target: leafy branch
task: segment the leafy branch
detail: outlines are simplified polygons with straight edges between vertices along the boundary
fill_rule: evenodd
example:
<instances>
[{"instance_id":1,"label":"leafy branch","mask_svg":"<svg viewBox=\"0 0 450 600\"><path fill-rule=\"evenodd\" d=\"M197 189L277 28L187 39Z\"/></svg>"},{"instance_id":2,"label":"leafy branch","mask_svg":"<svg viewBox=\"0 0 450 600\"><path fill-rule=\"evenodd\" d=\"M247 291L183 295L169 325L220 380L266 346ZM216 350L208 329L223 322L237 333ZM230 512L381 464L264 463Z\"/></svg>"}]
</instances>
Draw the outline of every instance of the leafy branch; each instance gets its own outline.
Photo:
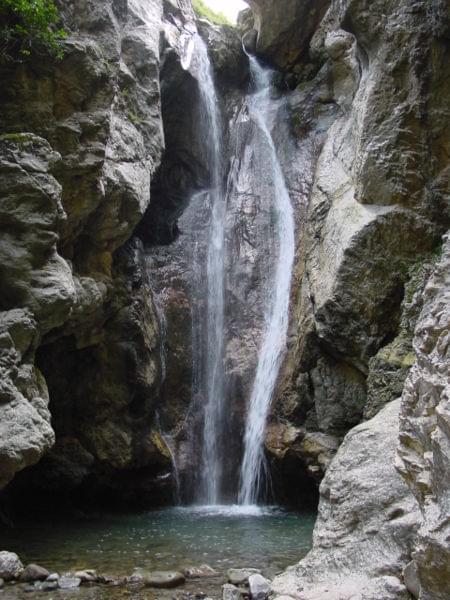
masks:
<instances>
[{"instance_id":1,"label":"leafy branch","mask_svg":"<svg viewBox=\"0 0 450 600\"><path fill-rule=\"evenodd\" d=\"M58 11L53 0L0 0L0 62L22 62L33 54L47 54L59 59L63 57L63 49L62 42L67 36L66 32L59 26L60 20Z\"/></svg>"}]
</instances>

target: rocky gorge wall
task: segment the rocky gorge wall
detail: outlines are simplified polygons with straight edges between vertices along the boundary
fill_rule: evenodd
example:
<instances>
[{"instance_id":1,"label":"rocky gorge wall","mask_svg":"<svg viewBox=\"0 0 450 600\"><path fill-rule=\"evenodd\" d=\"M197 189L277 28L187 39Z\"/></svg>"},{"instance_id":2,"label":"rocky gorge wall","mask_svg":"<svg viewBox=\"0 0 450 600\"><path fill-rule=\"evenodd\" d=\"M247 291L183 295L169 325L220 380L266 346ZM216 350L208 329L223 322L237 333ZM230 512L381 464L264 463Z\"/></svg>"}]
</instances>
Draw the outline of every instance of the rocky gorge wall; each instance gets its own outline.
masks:
<instances>
[{"instance_id":1,"label":"rocky gorge wall","mask_svg":"<svg viewBox=\"0 0 450 600\"><path fill-rule=\"evenodd\" d=\"M1 145L1 309L2 337L0 427L0 482L2 488L20 471L46 457L35 470L22 471L9 489L20 496L21 488L61 492L72 498L75 489L88 497L96 495L96 489L124 493L159 501L162 493L170 499L170 453L162 438L155 419L161 375L159 323L152 302L142 242L131 236L150 203L150 183L165 149L161 112L160 65L170 42L176 49L183 26L195 27L189 2L107 1L59 3L59 8L67 35L63 60L56 62L41 57L38 61L1 65L3 86L0 99Z\"/></svg>"}]
</instances>

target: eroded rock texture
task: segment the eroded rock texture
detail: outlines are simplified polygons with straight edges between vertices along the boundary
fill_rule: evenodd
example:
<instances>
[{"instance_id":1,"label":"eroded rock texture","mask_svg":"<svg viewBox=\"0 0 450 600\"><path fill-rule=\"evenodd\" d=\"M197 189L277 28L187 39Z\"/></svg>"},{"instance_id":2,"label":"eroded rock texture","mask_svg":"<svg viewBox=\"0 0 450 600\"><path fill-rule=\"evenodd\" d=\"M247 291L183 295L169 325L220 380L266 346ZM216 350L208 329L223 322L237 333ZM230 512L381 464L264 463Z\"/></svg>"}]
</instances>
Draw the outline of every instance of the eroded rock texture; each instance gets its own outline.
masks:
<instances>
[{"instance_id":1,"label":"eroded rock texture","mask_svg":"<svg viewBox=\"0 0 450 600\"><path fill-rule=\"evenodd\" d=\"M418 506L409 489L396 470L394 464L397 446L400 399L388 405L371 420L354 428L347 435L328 469L320 487L321 496L318 519L315 527L312 551L297 565L276 578L273 583L273 591L277 597L291 597L300 600L339 600L346 598L373 600L408 599L409 595L402 581L402 570L409 560L420 517ZM383 457L379 460L381 448Z\"/></svg>"},{"instance_id":2,"label":"eroded rock texture","mask_svg":"<svg viewBox=\"0 0 450 600\"><path fill-rule=\"evenodd\" d=\"M119 489L128 480L130 490L138 479L158 496L156 478L170 471L170 455L156 425L157 394L161 377L159 327L152 303L142 246L130 237L150 203L150 181L159 163L164 147L160 95L160 35L165 26L170 30L176 52L181 31L192 19L191 6L176 2L163 4L160 0L103 1L59 3L64 26L69 32L63 61L54 63L46 59L1 66L0 117L3 133L0 137L0 181L1 185L0 224L2 363L1 439L0 458L2 488L16 472L38 461L53 444L56 431L56 445L36 470L26 470L12 487L69 491L79 486Z\"/></svg>"},{"instance_id":3,"label":"eroded rock texture","mask_svg":"<svg viewBox=\"0 0 450 600\"><path fill-rule=\"evenodd\" d=\"M400 440L397 465L421 507L422 518L413 555L413 562L409 568L417 571L421 587L420 600L442 600L450 594L450 549L449 545L450 527L448 518L450 495L450 255L450 240L448 236L442 248L442 255L434 273L425 290L424 305L416 332L414 344L417 360L410 373L403 392L400 416Z\"/></svg>"}]
</instances>

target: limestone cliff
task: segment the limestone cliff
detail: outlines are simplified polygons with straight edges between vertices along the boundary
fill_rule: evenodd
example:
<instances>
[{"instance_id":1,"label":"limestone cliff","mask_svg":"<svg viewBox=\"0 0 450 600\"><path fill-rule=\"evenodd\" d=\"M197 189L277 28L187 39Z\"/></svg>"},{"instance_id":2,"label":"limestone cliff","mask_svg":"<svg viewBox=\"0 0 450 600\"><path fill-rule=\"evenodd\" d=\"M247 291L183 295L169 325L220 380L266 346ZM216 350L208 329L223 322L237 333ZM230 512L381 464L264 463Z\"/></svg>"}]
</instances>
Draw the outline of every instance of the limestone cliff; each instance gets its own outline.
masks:
<instances>
[{"instance_id":1,"label":"limestone cliff","mask_svg":"<svg viewBox=\"0 0 450 600\"><path fill-rule=\"evenodd\" d=\"M159 326L152 303L142 244L130 238L150 203L150 183L164 151L160 88L161 42L163 31L177 52L183 27L194 27L192 10L187 3L132 0L127 2L104 0L59 4L63 24L68 34L61 62L41 57L1 66L0 118L1 186L0 223L1 333L0 484L1 488L21 469L38 461L54 444L56 430L56 444L36 471L25 471L13 485L69 492L85 484L89 495L95 495L95 489L120 488L122 480L147 489L147 499L158 494L156 478L170 471L169 452L161 438L155 418L161 376Z\"/></svg>"}]
</instances>

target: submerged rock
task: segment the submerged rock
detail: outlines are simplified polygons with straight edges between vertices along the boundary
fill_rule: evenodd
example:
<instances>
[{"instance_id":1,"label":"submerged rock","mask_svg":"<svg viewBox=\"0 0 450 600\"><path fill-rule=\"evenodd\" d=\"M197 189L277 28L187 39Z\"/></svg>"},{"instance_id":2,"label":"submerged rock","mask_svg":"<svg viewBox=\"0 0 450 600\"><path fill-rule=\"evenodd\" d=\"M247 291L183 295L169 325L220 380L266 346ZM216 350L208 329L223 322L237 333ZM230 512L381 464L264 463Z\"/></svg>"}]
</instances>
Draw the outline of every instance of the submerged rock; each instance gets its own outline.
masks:
<instances>
[{"instance_id":1,"label":"submerged rock","mask_svg":"<svg viewBox=\"0 0 450 600\"><path fill-rule=\"evenodd\" d=\"M168 589L177 587L184 584L186 579L182 573L174 571L155 571L147 573L143 576L143 580L146 586L150 587L159 588L164 588Z\"/></svg>"},{"instance_id":2,"label":"submerged rock","mask_svg":"<svg viewBox=\"0 0 450 600\"><path fill-rule=\"evenodd\" d=\"M65 576L63 576L59 578L58 583L58 587L65 590L68 589L73 589L78 588L81 584L81 579L77 577Z\"/></svg>"},{"instance_id":3,"label":"submerged rock","mask_svg":"<svg viewBox=\"0 0 450 600\"><path fill-rule=\"evenodd\" d=\"M191 566L183 568L182 571L186 578L191 579L212 577L217 576L218 572L208 565L204 564L199 566L200 567Z\"/></svg>"},{"instance_id":4,"label":"submerged rock","mask_svg":"<svg viewBox=\"0 0 450 600\"><path fill-rule=\"evenodd\" d=\"M23 565L19 558L17 554L11 552L5 551L0 551L0 576L3 580L8 581L15 579L20 575L23 570Z\"/></svg>"}]
</instances>

